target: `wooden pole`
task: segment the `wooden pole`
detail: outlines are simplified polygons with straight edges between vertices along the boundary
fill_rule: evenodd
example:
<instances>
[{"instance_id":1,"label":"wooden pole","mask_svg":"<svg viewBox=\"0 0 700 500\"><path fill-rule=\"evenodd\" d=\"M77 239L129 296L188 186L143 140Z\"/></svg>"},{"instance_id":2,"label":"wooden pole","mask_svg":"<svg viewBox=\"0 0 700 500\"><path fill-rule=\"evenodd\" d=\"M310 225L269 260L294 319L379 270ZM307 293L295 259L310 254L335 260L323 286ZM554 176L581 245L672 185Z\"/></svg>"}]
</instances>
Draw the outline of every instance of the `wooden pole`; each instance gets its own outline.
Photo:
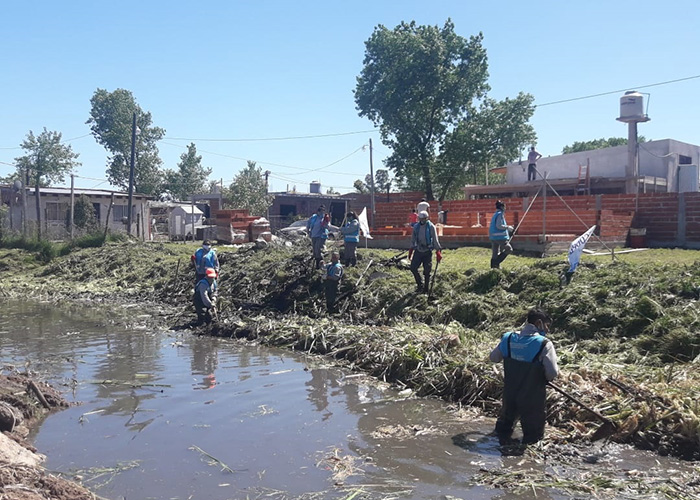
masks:
<instances>
[{"instance_id":1,"label":"wooden pole","mask_svg":"<svg viewBox=\"0 0 700 500\"><path fill-rule=\"evenodd\" d=\"M110 204L108 208L105 225L104 238L106 240L110 222L110 217L113 205L114 205L114 193L112 193L111 198Z\"/></svg>"},{"instance_id":2,"label":"wooden pole","mask_svg":"<svg viewBox=\"0 0 700 500\"><path fill-rule=\"evenodd\" d=\"M369 142L369 146L370 156L369 154L370 162L370 174L371 180L370 184L371 196L371 207L370 228L374 230L375 208L375 185L373 167L373 149L372 140L370 137Z\"/></svg>"},{"instance_id":3,"label":"wooden pole","mask_svg":"<svg viewBox=\"0 0 700 500\"><path fill-rule=\"evenodd\" d=\"M74 209L75 205L74 190L74 174L71 174L71 181L70 204L70 239L73 240L74 238Z\"/></svg>"}]
</instances>

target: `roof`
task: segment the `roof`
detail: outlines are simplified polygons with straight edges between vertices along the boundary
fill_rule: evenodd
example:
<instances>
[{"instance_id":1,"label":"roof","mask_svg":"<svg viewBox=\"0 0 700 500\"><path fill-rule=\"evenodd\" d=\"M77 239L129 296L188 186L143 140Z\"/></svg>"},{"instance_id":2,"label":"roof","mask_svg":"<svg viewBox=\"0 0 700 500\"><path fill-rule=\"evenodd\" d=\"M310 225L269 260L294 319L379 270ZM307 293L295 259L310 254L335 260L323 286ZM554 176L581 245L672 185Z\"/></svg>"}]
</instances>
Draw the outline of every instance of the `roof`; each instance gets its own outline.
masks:
<instances>
[{"instance_id":1,"label":"roof","mask_svg":"<svg viewBox=\"0 0 700 500\"><path fill-rule=\"evenodd\" d=\"M128 197L128 193L104 189L95 189L75 188L73 193L77 196L83 195L90 196L102 196L111 197L112 193L116 197ZM40 187L40 194L70 195L71 191L70 187ZM148 198L148 195L133 193L133 197L140 198ZM31 186L27 186L27 188L32 194L35 189Z\"/></svg>"},{"instance_id":2,"label":"roof","mask_svg":"<svg viewBox=\"0 0 700 500\"><path fill-rule=\"evenodd\" d=\"M190 214L193 213L196 215L201 215L204 213L196 206L192 207L190 204L184 205L178 205L173 208L176 209L181 208L186 214Z\"/></svg>"}]
</instances>

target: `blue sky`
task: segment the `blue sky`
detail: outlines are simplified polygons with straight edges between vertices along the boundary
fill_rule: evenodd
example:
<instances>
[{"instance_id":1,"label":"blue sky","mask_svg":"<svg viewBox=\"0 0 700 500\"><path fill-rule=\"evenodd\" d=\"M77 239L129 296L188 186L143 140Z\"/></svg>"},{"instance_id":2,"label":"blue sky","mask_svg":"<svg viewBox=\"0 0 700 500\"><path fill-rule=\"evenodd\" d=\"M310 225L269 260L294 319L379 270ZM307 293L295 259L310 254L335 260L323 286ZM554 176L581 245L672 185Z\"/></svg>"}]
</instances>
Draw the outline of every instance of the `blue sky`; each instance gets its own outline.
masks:
<instances>
[{"instance_id":1,"label":"blue sky","mask_svg":"<svg viewBox=\"0 0 700 500\"><path fill-rule=\"evenodd\" d=\"M621 92L583 100L547 105L556 101L638 87L700 75L700 4L696 0L623 2L590 0L586 2L536 1L309 1L233 1L189 2L177 1L59 1L5 2L0 23L0 103L0 176L13 172L14 158L23 154L18 147L30 129L38 133L44 128L61 132L80 155L76 186L110 188L104 180L107 154L88 132L89 102L96 88L129 89L167 135L158 147L166 168L174 169L189 142L195 143L205 165L213 169L212 178L229 184L248 159L271 171L271 190L279 191L294 186L306 193L310 181L319 180L324 190L352 191L353 181L369 173L368 139L373 139L375 171L389 153L369 120L358 117L352 92L362 67L365 42L379 23L391 29L403 20L442 26L449 16L458 34L466 37L483 31L489 62L491 97L501 99L523 91L533 94L538 107L531 122L538 135L537 148L544 156L560 154L562 147L575 141L614 136L626 137L627 126L617 121ZM700 145L700 77L678 82L639 89L647 95L650 122L639 125L639 134L652 139L669 138Z\"/></svg>"}]
</instances>

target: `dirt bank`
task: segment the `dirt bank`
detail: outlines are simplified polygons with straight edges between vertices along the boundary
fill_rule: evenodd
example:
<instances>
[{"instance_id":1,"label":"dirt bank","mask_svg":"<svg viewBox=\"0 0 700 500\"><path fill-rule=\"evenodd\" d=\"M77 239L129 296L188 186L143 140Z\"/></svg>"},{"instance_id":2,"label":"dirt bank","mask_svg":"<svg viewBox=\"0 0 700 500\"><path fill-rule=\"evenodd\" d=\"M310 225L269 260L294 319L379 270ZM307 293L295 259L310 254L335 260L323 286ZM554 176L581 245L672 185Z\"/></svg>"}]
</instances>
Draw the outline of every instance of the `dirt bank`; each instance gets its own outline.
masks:
<instances>
[{"instance_id":1,"label":"dirt bank","mask_svg":"<svg viewBox=\"0 0 700 500\"><path fill-rule=\"evenodd\" d=\"M43 500L49 498L59 500L85 500L98 498L93 494L79 485L49 473L40 466L44 459L26 440L31 427L50 413L69 406L57 390L42 382L34 380L26 374L15 373L11 375L0 375L0 453L0 498L18 500Z\"/></svg>"},{"instance_id":2,"label":"dirt bank","mask_svg":"<svg viewBox=\"0 0 700 500\"><path fill-rule=\"evenodd\" d=\"M312 269L308 242L261 247L219 248L221 264L219 320L206 333L238 337L330 356L339 362L416 391L419 395L434 396L480 408L492 415L498 411L503 375L485 360L502 333L519 327L528 308L539 304L550 311L555 319L550 337L557 347L562 373L559 385L616 424L612 440L692 460L700 459L700 375L696 367L700 361L700 251L660 250L621 255L616 258L586 256L569 286L560 279L565 266L563 256L541 259L511 256L498 271L489 269L489 250L469 248L445 252L431 297L414 294L412 278L399 252L361 250L358 267L348 269L340 290L340 315L326 315L319 271ZM0 269L0 293L17 297L27 293L47 299L139 304L146 323L180 329L190 328L193 274L188 260L196 245L126 243L81 250L43 265L22 251L3 250L4 269ZM548 441L585 441L593 436L599 422L589 413L555 393L549 393Z\"/></svg>"}]
</instances>

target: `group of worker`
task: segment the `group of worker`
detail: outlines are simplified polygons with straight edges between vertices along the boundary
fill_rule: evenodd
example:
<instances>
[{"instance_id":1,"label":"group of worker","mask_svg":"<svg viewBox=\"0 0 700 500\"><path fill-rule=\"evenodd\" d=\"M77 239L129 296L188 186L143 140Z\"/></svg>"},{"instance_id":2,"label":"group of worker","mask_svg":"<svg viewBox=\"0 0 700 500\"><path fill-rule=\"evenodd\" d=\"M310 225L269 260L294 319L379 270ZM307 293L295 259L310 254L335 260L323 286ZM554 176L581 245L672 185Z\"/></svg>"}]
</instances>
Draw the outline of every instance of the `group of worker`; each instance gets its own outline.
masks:
<instances>
[{"instance_id":1,"label":"group of worker","mask_svg":"<svg viewBox=\"0 0 700 500\"><path fill-rule=\"evenodd\" d=\"M490 354L490 361L504 363L504 385L502 409L494 430L501 445L521 444L525 445L537 442L544 437L546 385L558 375L557 356L553 344L545 337L552 320L543 310L536 308L528 312L526 323L521 330L505 333ZM429 219L429 205L424 198L414 211L415 221L411 222L412 233L409 251L410 268L415 280L417 293L429 293L433 251L438 265L442 259L442 250L435 225ZM193 300L197 316L197 325L208 324L216 317L217 281L220 267L217 255L208 239L192 256L196 276ZM513 250L509 242L514 228L506 223L505 204L499 199L489 227L489 237L492 247L491 267L496 269ZM323 264L323 252L329 232L330 217L322 204L306 223L311 240L315 268L320 269ZM339 285L344 273L338 250L332 250L330 263L324 266L323 277L327 311L335 312ZM344 263L347 267L357 264L356 251L360 234L360 225L356 214L350 211L340 229L345 244ZM511 438L518 419L522 428L522 441L516 441Z\"/></svg>"}]
</instances>

